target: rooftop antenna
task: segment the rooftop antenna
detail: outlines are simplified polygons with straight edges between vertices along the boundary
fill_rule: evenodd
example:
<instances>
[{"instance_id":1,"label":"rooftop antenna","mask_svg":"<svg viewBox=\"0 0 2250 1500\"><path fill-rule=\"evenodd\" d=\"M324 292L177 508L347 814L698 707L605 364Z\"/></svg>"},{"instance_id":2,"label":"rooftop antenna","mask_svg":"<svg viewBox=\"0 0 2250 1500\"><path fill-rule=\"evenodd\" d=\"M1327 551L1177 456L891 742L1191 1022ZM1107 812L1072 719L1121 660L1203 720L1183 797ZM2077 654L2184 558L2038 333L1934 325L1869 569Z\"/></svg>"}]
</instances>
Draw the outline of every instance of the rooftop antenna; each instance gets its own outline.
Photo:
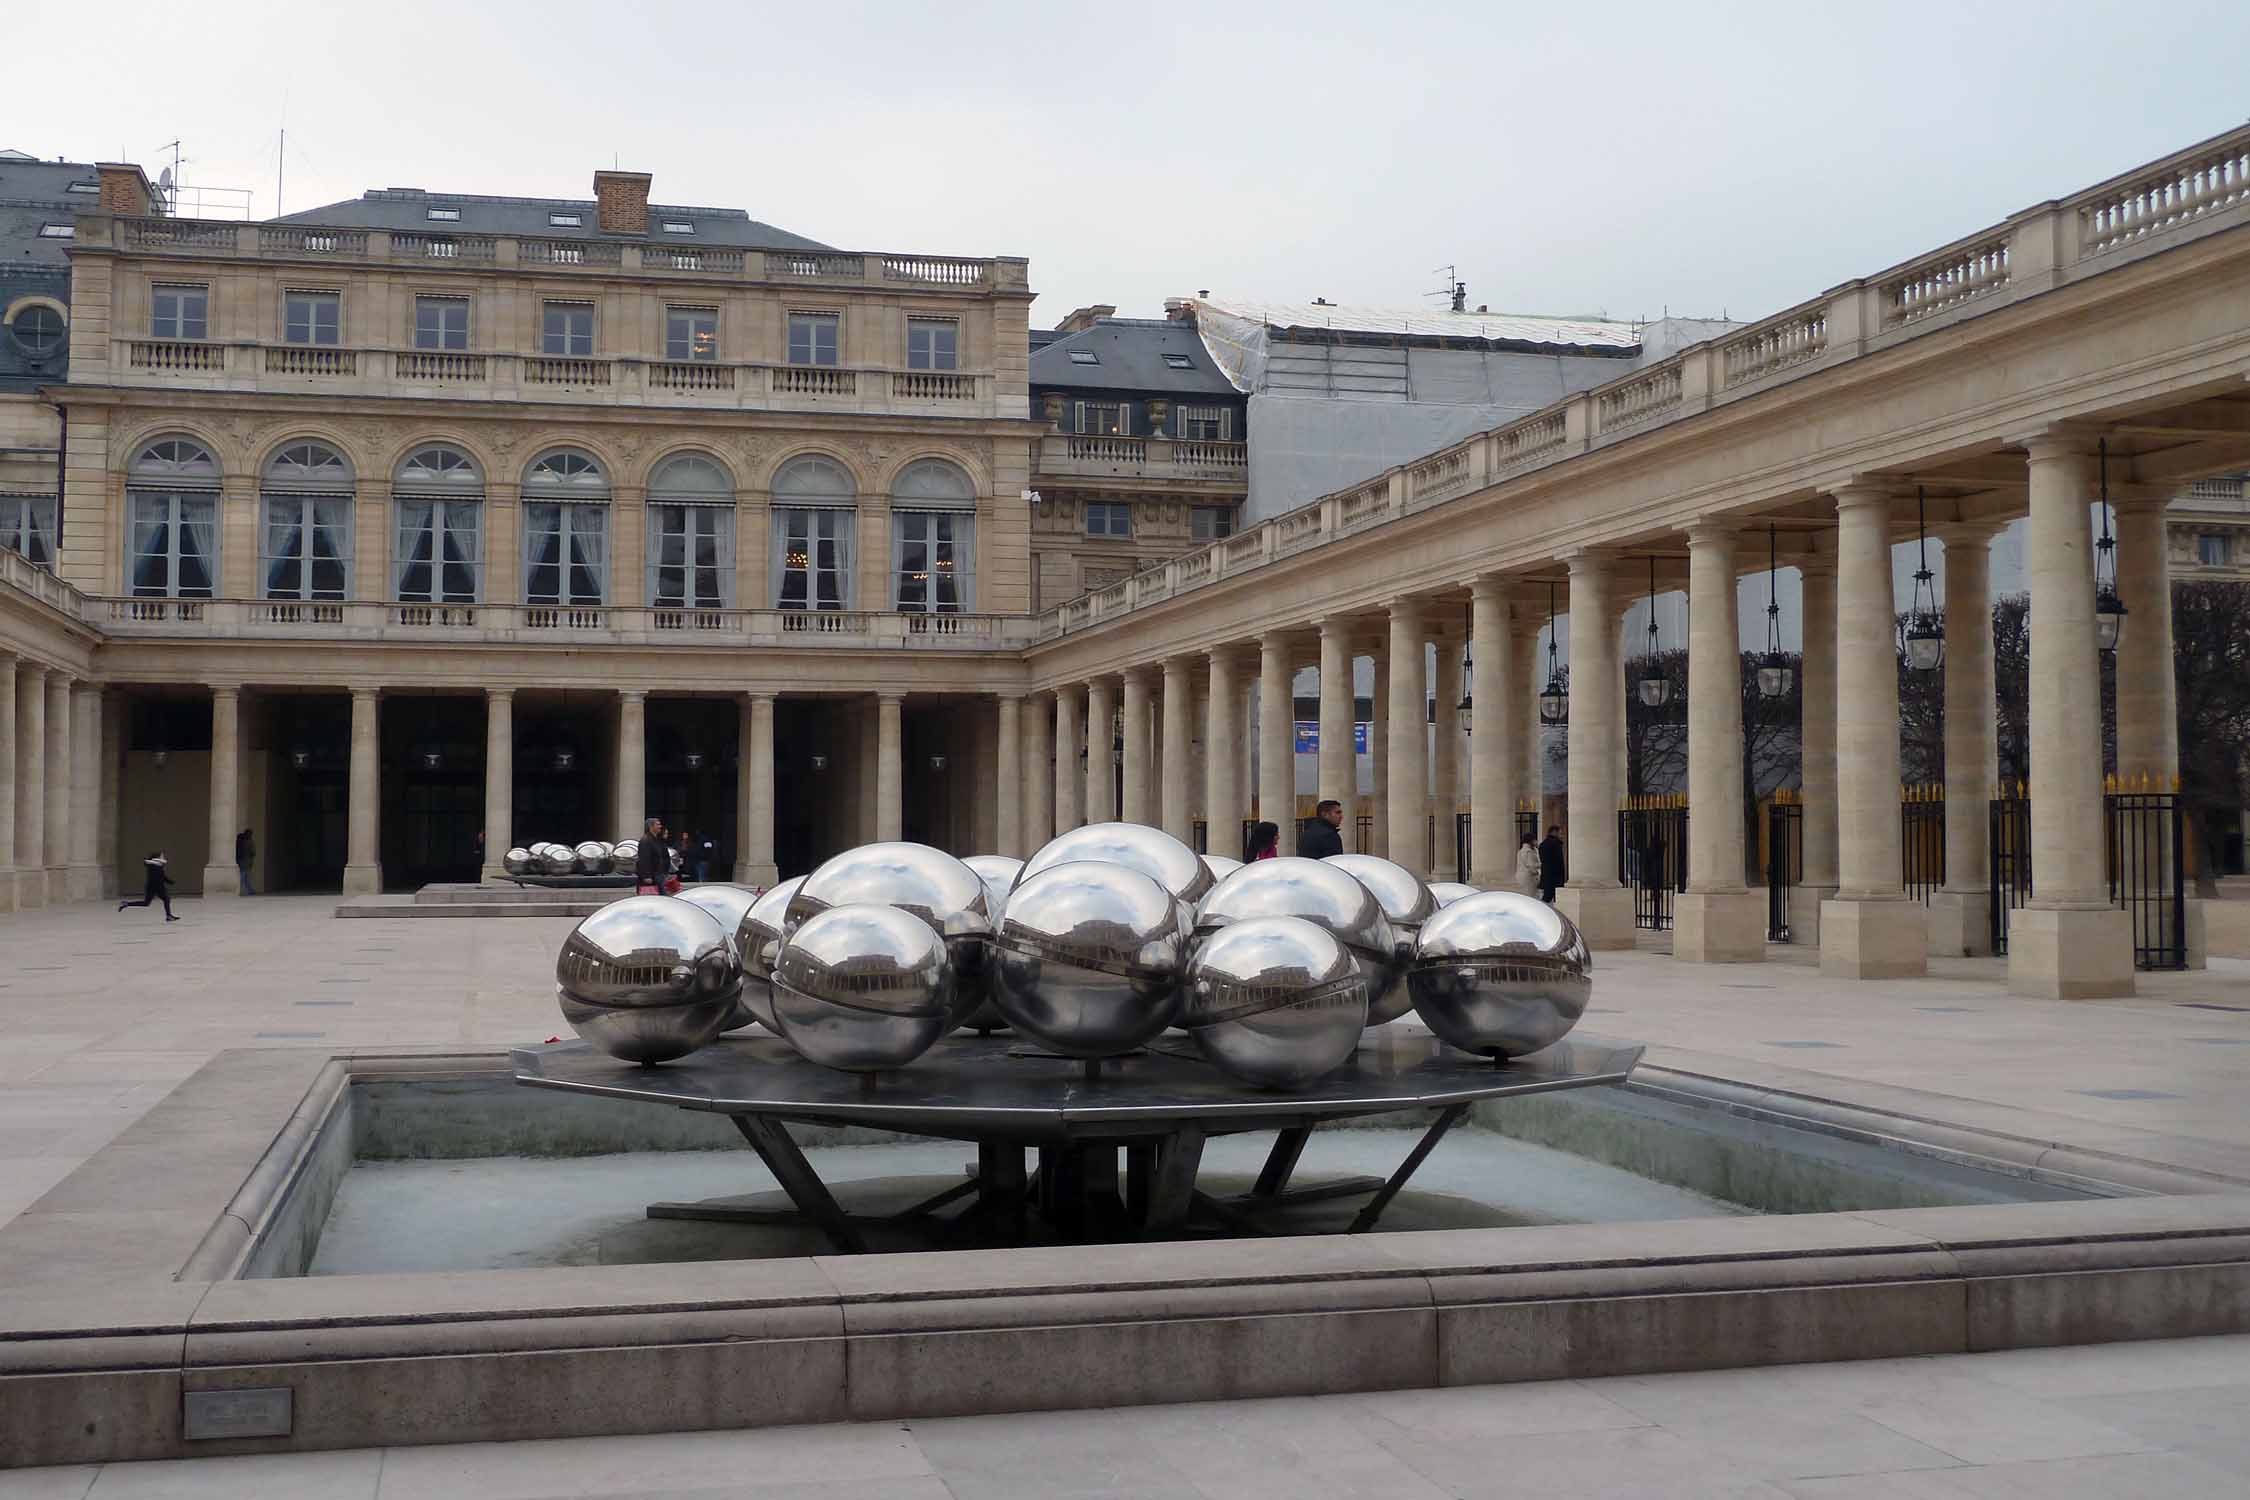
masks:
<instances>
[{"instance_id":1,"label":"rooftop antenna","mask_svg":"<svg viewBox=\"0 0 2250 1500\"><path fill-rule=\"evenodd\" d=\"M166 196L166 207L169 212L177 214L179 190L184 181L180 169L185 159L182 153L182 142L178 139L155 148L158 152L171 151L173 158L171 167L160 174L158 186ZM126 153L121 151L120 160L126 159Z\"/></svg>"},{"instance_id":2,"label":"rooftop antenna","mask_svg":"<svg viewBox=\"0 0 2250 1500\"><path fill-rule=\"evenodd\" d=\"M1445 278L1447 284L1444 288L1424 294L1428 296L1449 297L1451 310L1456 313L1466 311L1466 282L1459 279L1456 265L1449 264L1432 271Z\"/></svg>"}]
</instances>

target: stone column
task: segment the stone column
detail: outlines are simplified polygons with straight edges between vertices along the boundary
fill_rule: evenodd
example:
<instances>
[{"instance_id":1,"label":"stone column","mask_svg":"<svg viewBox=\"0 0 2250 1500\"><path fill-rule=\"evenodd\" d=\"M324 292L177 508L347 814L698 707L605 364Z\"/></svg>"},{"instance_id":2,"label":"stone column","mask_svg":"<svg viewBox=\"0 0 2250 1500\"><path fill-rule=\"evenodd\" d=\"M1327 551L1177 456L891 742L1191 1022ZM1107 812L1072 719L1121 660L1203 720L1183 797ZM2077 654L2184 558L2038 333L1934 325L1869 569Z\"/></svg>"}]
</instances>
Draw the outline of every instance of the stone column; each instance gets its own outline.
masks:
<instances>
[{"instance_id":1,"label":"stone column","mask_svg":"<svg viewBox=\"0 0 2250 1500\"><path fill-rule=\"evenodd\" d=\"M1522 680L1517 674L1520 655L1508 632L1509 605L1499 577L1487 574L1472 584L1472 730L1470 735L1471 883L1486 887L1513 886L1514 874L1516 784L1520 779L1520 718L1526 705Z\"/></svg>"},{"instance_id":2,"label":"stone column","mask_svg":"<svg viewBox=\"0 0 2250 1500\"><path fill-rule=\"evenodd\" d=\"M1031 851L1024 846L1025 779L1022 728L1024 700L1021 695L1003 694L997 700L994 849L1001 855L1022 859Z\"/></svg>"},{"instance_id":3,"label":"stone column","mask_svg":"<svg viewBox=\"0 0 2250 1500\"><path fill-rule=\"evenodd\" d=\"M1456 818L1460 801L1459 771L1460 717L1457 706L1463 694L1462 638L1440 637L1436 645L1430 749L1430 819L1434 834L1433 864L1428 878L1458 879L1466 876L1457 863Z\"/></svg>"},{"instance_id":4,"label":"stone column","mask_svg":"<svg viewBox=\"0 0 2250 1500\"><path fill-rule=\"evenodd\" d=\"M100 866L98 861L100 784L102 768L102 690L97 686L81 681L73 696L71 775L71 835L68 883L71 900L93 900L101 894Z\"/></svg>"},{"instance_id":5,"label":"stone column","mask_svg":"<svg viewBox=\"0 0 2250 1500\"><path fill-rule=\"evenodd\" d=\"M1996 748L1996 713L1989 580L1990 548L1996 526L1954 525L1936 529L1943 542L1945 653L1943 663L1946 881L1929 901L1927 941L1931 956L1981 955L1990 953L1989 804Z\"/></svg>"},{"instance_id":6,"label":"stone column","mask_svg":"<svg viewBox=\"0 0 2250 1500\"><path fill-rule=\"evenodd\" d=\"M2008 969L2010 992L2038 997L2078 999L2133 995L2135 988L2130 914L2110 904L2107 886L2101 728L2101 687L2093 618L2094 575L2089 507L2095 496L2091 446L2075 436L2040 437L2029 440L2029 511L2025 557L2030 593L2029 740L2032 897L2010 920Z\"/></svg>"},{"instance_id":7,"label":"stone column","mask_svg":"<svg viewBox=\"0 0 2250 1500\"><path fill-rule=\"evenodd\" d=\"M2137 495L2115 501L2117 589L2128 611L2116 650L2116 743L2118 776L2128 790L2139 790L2145 776L2149 790L2169 792L2178 768L2176 689L2173 661L2172 610L2164 513L2166 496Z\"/></svg>"},{"instance_id":8,"label":"stone column","mask_svg":"<svg viewBox=\"0 0 2250 1500\"><path fill-rule=\"evenodd\" d=\"M1746 886L1741 657L1737 606L1736 527L1732 521L1709 520L1690 526L1688 734L1689 780L1688 885L1675 904L1675 956L1691 963L1761 962L1765 956L1766 898Z\"/></svg>"},{"instance_id":9,"label":"stone column","mask_svg":"<svg viewBox=\"0 0 2250 1500\"><path fill-rule=\"evenodd\" d=\"M1149 676L1146 668L1132 668L1124 674L1123 703L1123 756L1122 821L1149 824L1153 815L1150 759L1153 751Z\"/></svg>"},{"instance_id":10,"label":"stone column","mask_svg":"<svg viewBox=\"0 0 2250 1500\"><path fill-rule=\"evenodd\" d=\"M1894 978L1926 972L1926 915L1921 903L1907 900L1902 889L1896 634L1892 580L1889 493L1877 485L1849 484L1837 492L1836 737L1839 895L1822 904L1820 922L1822 974L1840 978Z\"/></svg>"},{"instance_id":11,"label":"stone column","mask_svg":"<svg viewBox=\"0 0 2250 1500\"><path fill-rule=\"evenodd\" d=\"M1316 800L1334 800L1342 803L1347 819L1355 813L1357 798L1357 767L1354 729L1356 698L1350 621L1332 617L1319 620L1319 727Z\"/></svg>"},{"instance_id":12,"label":"stone column","mask_svg":"<svg viewBox=\"0 0 2250 1500\"><path fill-rule=\"evenodd\" d=\"M1400 598L1390 603L1387 748L1388 784L1383 813L1387 828L1387 858L1426 878L1426 823L1428 802L1426 656L1422 600Z\"/></svg>"},{"instance_id":13,"label":"stone column","mask_svg":"<svg viewBox=\"0 0 2250 1500\"><path fill-rule=\"evenodd\" d=\"M618 693L617 746L614 762L614 811L619 840L641 838L646 827L646 704L644 691L629 689Z\"/></svg>"},{"instance_id":14,"label":"stone column","mask_svg":"<svg viewBox=\"0 0 2250 1500\"><path fill-rule=\"evenodd\" d=\"M507 877L503 861L512 843L513 821L513 688L488 688L486 693L487 715L485 756L484 825L484 859L479 879L495 884Z\"/></svg>"},{"instance_id":15,"label":"stone column","mask_svg":"<svg viewBox=\"0 0 2250 1500\"><path fill-rule=\"evenodd\" d=\"M16 878L18 754L18 658L0 653L0 911L15 911L18 898L18 882Z\"/></svg>"},{"instance_id":16,"label":"stone column","mask_svg":"<svg viewBox=\"0 0 2250 1500\"><path fill-rule=\"evenodd\" d=\"M47 685L45 776L43 807L46 822L44 838L49 903L61 904L69 900L69 870L73 842L72 819L74 797L73 740L73 679L58 670L50 674Z\"/></svg>"},{"instance_id":17,"label":"stone column","mask_svg":"<svg viewBox=\"0 0 2250 1500\"><path fill-rule=\"evenodd\" d=\"M97 863L100 874L100 895L107 900L120 895L117 859L121 813L121 776L126 733L127 700L119 693L106 694L100 721L101 758L97 820ZM12 701L0 706L0 726L12 725ZM0 817L12 818L10 799L0 796ZM0 851L0 870L6 869L12 854ZM0 787L8 783L8 772L0 769Z\"/></svg>"},{"instance_id":18,"label":"stone column","mask_svg":"<svg viewBox=\"0 0 2250 1500\"><path fill-rule=\"evenodd\" d=\"M779 880L775 849L775 819L776 797L774 750L775 695L751 694L740 702L738 730L738 810L736 882L757 887L769 887Z\"/></svg>"},{"instance_id":19,"label":"stone column","mask_svg":"<svg viewBox=\"0 0 2250 1500\"><path fill-rule=\"evenodd\" d=\"M1086 729L1086 822L1092 824L1116 821L1118 817L1117 796L1118 767L1116 761L1116 701L1111 683L1106 679L1098 679L1089 684Z\"/></svg>"},{"instance_id":20,"label":"stone column","mask_svg":"<svg viewBox=\"0 0 2250 1500\"><path fill-rule=\"evenodd\" d=\"M1819 947L1821 908L1837 894L1838 813L1836 799L1836 581L1834 557L1822 557L1801 563L1803 652L1800 674L1801 866L1799 888L1789 910L1793 944Z\"/></svg>"},{"instance_id":21,"label":"stone column","mask_svg":"<svg viewBox=\"0 0 2250 1500\"><path fill-rule=\"evenodd\" d=\"M1058 835L1080 825L1085 819L1082 810L1092 756L1082 763L1079 754L1087 743L1080 726L1081 688L1070 684L1055 694L1054 795L1054 833Z\"/></svg>"},{"instance_id":22,"label":"stone column","mask_svg":"<svg viewBox=\"0 0 2250 1500\"><path fill-rule=\"evenodd\" d=\"M1369 849L1359 850L1347 839L1347 849L1381 855L1388 853L1390 764L1388 736L1390 723L1391 670L1387 639L1379 639L1368 647L1373 665L1368 747L1371 796L1367 810L1370 815ZM1356 827L1356 806L1352 811Z\"/></svg>"},{"instance_id":23,"label":"stone column","mask_svg":"<svg viewBox=\"0 0 2250 1500\"><path fill-rule=\"evenodd\" d=\"M1634 894L1618 882L1617 816L1622 784L1623 685L1620 634L1621 623L1613 559L1601 554L1579 553L1570 557L1571 684L1567 752L1567 886L1557 894L1557 906L1574 921L1591 949L1631 949L1635 944Z\"/></svg>"},{"instance_id":24,"label":"stone column","mask_svg":"<svg viewBox=\"0 0 2250 1500\"><path fill-rule=\"evenodd\" d=\"M1508 713L1522 715L1515 776L1506 789L1511 816L1507 858L1512 861L1517 844L1512 817L1518 798L1529 805L1539 823L1544 823L1546 727L1540 716L1539 696L1546 686L1548 675L1540 644L1545 627L1544 616L1522 609L1511 644L1516 671Z\"/></svg>"},{"instance_id":25,"label":"stone column","mask_svg":"<svg viewBox=\"0 0 2250 1500\"><path fill-rule=\"evenodd\" d=\"M16 690L16 774L13 780L16 835L16 888L18 909L40 908L47 904L44 843L45 731L46 683L48 668L27 662L20 664Z\"/></svg>"},{"instance_id":26,"label":"stone column","mask_svg":"<svg viewBox=\"0 0 2250 1500\"><path fill-rule=\"evenodd\" d=\"M1279 833L1277 853L1285 857L1296 854L1295 750L1290 642L1283 632L1270 632L1261 637L1258 712L1258 798L1260 819L1276 823Z\"/></svg>"},{"instance_id":27,"label":"stone column","mask_svg":"<svg viewBox=\"0 0 2250 1500\"><path fill-rule=\"evenodd\" d=\"M1025 827L1022 840L1026 857L1034 853L1055 835L1054 808L1058 780L1053 768L1054 696L1042 694L1031 697L1026 704L1025 745Z\"/></svg>"},{"instance_id":28,"label":"stone column","mask_svg":"<svg viewBox=\"0 0 2250 1500\"><path fill-rule=\"evenodd\" d=\"M205 899L239 897L239 877L232 856L238 820L240 692L236 686L226 685L213 687L211 746L208 771L208 812L206 864L202 873ZM347 870L346 890L351 889Z\"/></svg>"},{"instance_id":29,"label":"stone column","mask_svg":"<svg viewBox=\"0 0 2250 1500\"><path fill-rule=\"evenodd\" d=\"M902 713L902 694L882 694L878 696L877 751L876 842L897 842L902 836L903 760Z\"/></svg>"},{"instance_id":30,"label":"stone column","mask_svg":"<svg viewBox=\"0 0 2250 1500\"><path fill-rule=\"evenodd\" d=\"M1205 734L1205 805L1208 849L1214 853L1239 857L1243 813L1234 750L1240 739L1239 713L1242 697L1236 659L1230 648L1213 648L1208 659L1208 685Z\"/></svg>"},{"instance_id":31,"label":"stone column","mask_svg":"<svg viewBox=\"0 0 2250 1500\"><path fill-rule=\"evenodd\" d=\"M374 688L352 688L347 827L347 861L343 876L343 892L348 895L377 893L382 887L379 847L380 794L378 696Z\"/></svg>"},{"instance_id":32,"label":"stone column","mask_svg":"<svg viewBox=\"0 0 2250 1500\"><path fill-rule=\"evenodd\" d=\"M1175 656L1163 664L1164 686L1162 705L1162 799L1161 826L1175 838L1193 845L1191 781L1192 759L1190 722L1194 698L1189 659Z\"/></svg>"}]
</instances>

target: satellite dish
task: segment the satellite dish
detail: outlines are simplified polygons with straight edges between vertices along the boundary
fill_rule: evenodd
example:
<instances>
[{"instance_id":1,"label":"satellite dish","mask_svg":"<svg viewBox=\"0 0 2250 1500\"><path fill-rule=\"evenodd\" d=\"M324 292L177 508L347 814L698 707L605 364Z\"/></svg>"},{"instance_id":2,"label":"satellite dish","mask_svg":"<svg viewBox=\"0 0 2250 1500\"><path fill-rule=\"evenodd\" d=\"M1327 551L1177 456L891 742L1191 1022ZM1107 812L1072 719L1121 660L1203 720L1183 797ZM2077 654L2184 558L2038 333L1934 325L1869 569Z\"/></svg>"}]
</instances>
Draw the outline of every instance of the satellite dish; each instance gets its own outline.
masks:
<instances>
[{"instance_id":1,"label":"satellite dish","mask_svg":"<svg viewBox=\"0 0 2250 1500\"><path fill-rule=\"evenodd\" d=\"M159 188L168 191L173 185L173 172L170 167L166 167L160 173L157 184Z\"/></svg>"}]
</instances>

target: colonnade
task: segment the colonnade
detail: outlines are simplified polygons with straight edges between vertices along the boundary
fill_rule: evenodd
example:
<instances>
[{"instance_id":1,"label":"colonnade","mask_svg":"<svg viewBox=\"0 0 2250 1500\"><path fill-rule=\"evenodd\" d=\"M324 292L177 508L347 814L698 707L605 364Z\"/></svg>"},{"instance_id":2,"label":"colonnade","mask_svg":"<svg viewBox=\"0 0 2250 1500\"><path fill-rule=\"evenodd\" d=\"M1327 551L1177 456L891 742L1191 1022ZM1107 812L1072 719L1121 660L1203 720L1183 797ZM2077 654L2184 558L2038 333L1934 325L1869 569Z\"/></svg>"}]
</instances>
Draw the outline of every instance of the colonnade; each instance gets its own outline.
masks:
<instances>
[{"instance_id":1,"label":"colonnade","mask_svg":"<svg viewBox=\"0 0 2250 1500\"><path fill-rule=\"evenodd\" d=\"M102 748L115 744L115 712L100 686L61 667L0 653L0 910L31 909L75 899L91 899L114 887L98 851L106 848L104 829L114 831L115 805L112 759Z\"/></svg>"}]
</instances>

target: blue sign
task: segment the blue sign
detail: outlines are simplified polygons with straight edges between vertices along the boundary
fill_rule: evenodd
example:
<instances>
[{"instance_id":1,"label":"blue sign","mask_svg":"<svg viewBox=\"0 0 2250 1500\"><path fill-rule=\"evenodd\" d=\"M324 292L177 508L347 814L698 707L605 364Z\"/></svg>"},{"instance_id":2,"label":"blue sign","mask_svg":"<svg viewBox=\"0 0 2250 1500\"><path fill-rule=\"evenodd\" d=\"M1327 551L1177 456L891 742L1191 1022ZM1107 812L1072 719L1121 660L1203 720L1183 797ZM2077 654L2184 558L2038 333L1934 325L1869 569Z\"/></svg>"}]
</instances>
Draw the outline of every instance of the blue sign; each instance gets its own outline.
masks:
<instances>
[{"instance_id":1,"label":"blue sign","mask_svg":"<svg viewBox=\"0 0 2250 1500\"><path fill-rule=\"evenodd\" d=\"M1295 721L1295 753L1308 754L1317 753L1319 746L1319 725L1317 721ZM1354 725L1355 754L1363 755L1369 753L1370 724L1362 720Z\"/></svg>"}]
</instances>

